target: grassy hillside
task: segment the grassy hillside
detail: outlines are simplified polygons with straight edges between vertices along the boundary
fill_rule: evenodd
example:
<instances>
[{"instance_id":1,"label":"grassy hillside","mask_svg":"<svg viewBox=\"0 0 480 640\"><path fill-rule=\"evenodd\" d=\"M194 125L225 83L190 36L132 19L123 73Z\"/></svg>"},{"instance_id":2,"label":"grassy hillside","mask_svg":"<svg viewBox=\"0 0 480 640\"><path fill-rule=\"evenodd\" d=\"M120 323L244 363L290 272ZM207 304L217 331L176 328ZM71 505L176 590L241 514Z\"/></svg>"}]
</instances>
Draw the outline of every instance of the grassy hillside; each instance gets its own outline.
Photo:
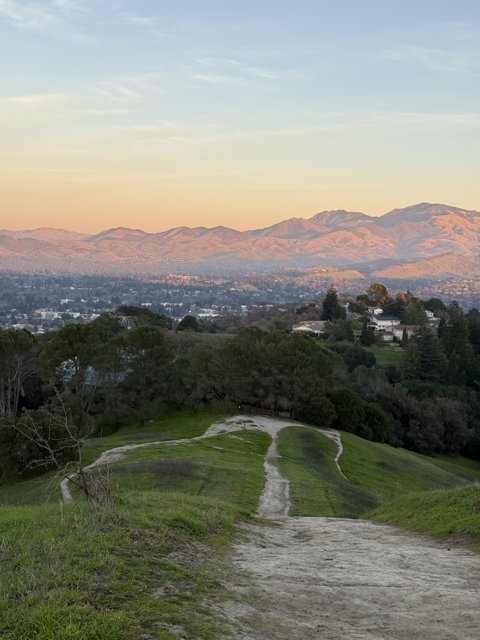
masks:
<instances>
[{"instance_id":1,"label":"grassy hillside","mask_svg":"<svg viewBox=\"0 0 480 640\"><path fill-rule=\"evenodd\" d=\"M369 514L371 518L437 537L452 538L456 541L471 544L480 552L480 485L470 485L461 488L423 492L419 494L408 494L384 505Z\"/></svg>"},{"instance_id":2,"label":"grassy hillside","mask_svg":"<svg viewBox=\"0 0 480 640\"><path fill-rule=\"evenodd\" d=\"M169 640L185 637L217 640L222 634L220 615L212 615L210 605L223 601L221 557L240 517L247 520L255 510L264 481L263 461L271 439L266 434L253 431L221 435L197 442L174 445L164 441L202 434L209 425L224 418L220 415L206 412L198 415L177 414L143 425L131 425L114 434L87 442L84 455L88 463L109 448L136 443L159 442L149 447L131 450L108 470L95 471L99 501L89 504L77 493L73 504L61 505L57 478L52 474L0 488L0 606L0 638L7 640L129 640L142 638ZM279 467L291 481L292 515L366 516L436 535L457 535L468 541L480 540L479 490L470 483L480 478L480 464L463 459L429 458L368 441L343 432L344 453L339 461L346 476L342 477L335 464L336 444L314 428L286 427L279 436Z\"/></svg>"},{"instance_id":3,"label":"grassy hillside","mask_svg":"<svg viewBox=\"0 0 480 640\"><path fill-rule=\"evenodd\" d=\"M283 475L290 479L290 491L292 504L291 515L342 517L357 517L377 504L372 494L361 486L353 484L342 477L335 464L336 444L313 428L305 428L289 427L280 432L278 443L279 465Z\"/></svg>"},{"instance_id":4,"label":"grassy hillside","mask_svg":"<svg viewBox=\"0 0 480 640\"><path fill-rule=\"evenodd\" d=\"M449 458L443 457L432 458L382 444L370 442L348 433L342 433L344 452L341 459L341 466L346 476L353 482L363 487L372 493L378 502L397 497L406 493L441 488L453 487L480 479L480 463L470 468L462 465L462 459Z\"/></svg>"},{"instance_id":5,"label":"grassy hillside","mask_svg":"<svg viewBox=\"0 0 480 640\"><path fill-rule=\"evenodd\" d=\"M404 356L405 352L401 349L397 348L393 348L389 346L376 346L366 347L367 350L371 352L375 355L376 361L379 366L398 365L402 363Z\"/></svg>"},{"instance_id":6,"label":"grassy hillside","mask_svg":"<svg viewBox=\"0 0 480 640\"><path fill-rule=\"evenodd\" d=\"M194 437L203 434L208 427L213 423L223 420L224 414L205 411L194 415L184 412L180 412L168 414L158 419L149 421L143 424L131 424L121 428L113 434L87 440L83 450L84 463L89 464L99 457L102 452L115 447L138 443ZM12 482L0 487L0 505L41 504L48 502L58 502L61 497L58 480L55 473L48 473L39 477L19 482Z\"/></svg>"},{"instance_id":7,"label":"grassy hillside","mask_svg":"<svg viewBox=\"0 0 480 640\"><path fill-rule=\"evenodd\" d=\"M54 484L51 477L3 487L4 501L31 503L15 506L3 506L0 513L0 638L7 640L117 640L145 637L161 640L179 639L178 633L207 640L220 637L219 615L213 616L205 602L214 602L218 595L218 558L233 533L235 520L254 511L263 483L263 461L270 439L266 434L244 432L240 437L220 436L192 445L163 445L132 451L128 457L112 466L111 473L100 472L104 486L102 504L87 504L77 495L73 504L61 506L58 500L41 503L42 489L52 498ZM88 444L87 455L93 458L101 451L128 442L197 435L219 417L205 414L201 418L181 415L143 427L137 433L134 427ZM34 485L34 497L28 497Z\"/></svg>"},{"instance_id":8,"label":"grassy hillside","mask_svg":"<svg viewBox=\"0 0 480 640\"><path fill-rule=\"evenodd\" d=\"M363 515L374 507L406 494L434 489L456 487L480 479L480 464L467 462L463 458L453 459L442 457L431 458L378 443L373 443L347 433L341 433L344 450L340 463L343 472L348 480L341 476L334 463L336 444L313 429L288 428L282 431L279 438L280 465L283 472L291 480L292 515L342 516L355 517Z\"/></svg>"}]
</instances>

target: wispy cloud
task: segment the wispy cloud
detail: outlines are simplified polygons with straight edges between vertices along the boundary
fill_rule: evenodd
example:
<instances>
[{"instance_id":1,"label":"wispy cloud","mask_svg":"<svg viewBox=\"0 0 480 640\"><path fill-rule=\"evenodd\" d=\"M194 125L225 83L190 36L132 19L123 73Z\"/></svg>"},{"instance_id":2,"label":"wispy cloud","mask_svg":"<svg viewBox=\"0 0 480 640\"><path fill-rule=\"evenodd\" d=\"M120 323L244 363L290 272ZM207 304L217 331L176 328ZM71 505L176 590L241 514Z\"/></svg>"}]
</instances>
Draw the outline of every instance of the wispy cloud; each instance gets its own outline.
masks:
<instances>
[{"instance_id":1,"label":"wispy cloud","mask_svg":"<svg viewBox=\"0 0 480 640\"><path fill-rule=\"evenodd\" d=\"M91 35L81 33L79 18L89 15L90 0L83 1L71 0L55 0L28 2L21 2L17 0L0 0L0 19L4 19L17 28L23 30L40 32L59 37L69 37L78 40L91 40Z\"/></svg>"},{"instance_id":2,"label":"wispy cloud","mask_svg":"<svg viewBox=\"0 0 480 640\"><path fill-rule=\"evenodd\" d=\"M278 69L270 69L253 65L248 61L244 61L239 59L224 57L196 57L191 60L187 75L196 82L204 83L214 85L249 85L253 84L257 85L275 81L279 78L280 72Z\"/></svg>"},{"instance_id":3,"label":"wispy cloud","mask_svg":"<svg viewBox=\"0 0 480 640\"><path fill-rule=\"evenodd\" d=\"M10 106L31 109L35 110L43 107L48 109L64 107L70 98L65 94L31 94L29 95L20 95L0 97L0 107Z\"/></svg>"},{"instance_id":4,"label":"wispy cloud","mask_svg":"<svg viewBox=\"0 0 480 640\"><path fill-rule=\"evenodd\" d=\"M28 111L31 118L37 121L43 119L48 122L52 122L52 116L66 118L72 118L120 114L128 113L136 109L153 92L157 90L158 75L148 73L140 75L130 75L120 76L98 81L89 85L79 86L77 90L63 93L21 93L9 95L0 95L0 111L5 122L10 122L23 117L24 113Z\"/></svg>"},{"instance_id":5,"label":"wispy cloud","mask_svg":"<svg viewBox=\"0 0 480 640\"><path fill-rule=\"evenodd\" d=\"M478 60L473 59L471 54L464 52L460 52L448 51L439 49L414 46L401 46L394 49L387 49L382 52L381 57L390 61L424 67L429 69L449 72L468 73L477 75L479 71Z\"/></svg>"},{"instance_id":6,"label":"wispy cloud","mask_svg":"<svg viewBox=\"0 0 480 640\"><path fill-rule=\"evenodd\" d=\"M128 14L123 16L123 21L128 24L143 27L155 27L157 23L157 19L153 16L145 16Z\"/></svg>"},{"instance_id":7,"label":"wispy cloud","mask_svg":"<svg viewBox=\"0 0 480 640\"><path fill-rule=\"evenodd\" d=\"M40 30L58 25L60 22L58 18L48 5L39 3L33 3L19 2L15 0L0 0L0 14L16 26L22 28L27 29Z\"/></svg>"},{"instance_id":8,"label":"wispy cloud","mask_svg":"<svg viewBox=\"0 0 480 640\"><path fill-rule=\"evenodd\" d=\"M430 112L390 112L383 114L378 114L373 118L377 123L392 126L405 126L426 129L451 129L455 128L472 129L476 129L480 128L480 113L452 113Z\"/></svg>"}]
</instances>

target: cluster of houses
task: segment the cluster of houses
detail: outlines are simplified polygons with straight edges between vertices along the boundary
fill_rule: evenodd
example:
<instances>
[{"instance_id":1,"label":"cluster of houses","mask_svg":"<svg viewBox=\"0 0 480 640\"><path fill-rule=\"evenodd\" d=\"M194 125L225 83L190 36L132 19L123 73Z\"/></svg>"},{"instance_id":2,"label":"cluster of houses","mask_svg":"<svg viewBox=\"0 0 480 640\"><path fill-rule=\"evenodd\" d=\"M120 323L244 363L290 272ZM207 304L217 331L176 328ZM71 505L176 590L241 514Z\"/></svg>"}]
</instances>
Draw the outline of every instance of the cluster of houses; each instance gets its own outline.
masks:
<instances>
[{"instance_id":1,"label":"cluster of houses","mask_svg":"<svg viewBox=\"0 0 480 640\"><path fill-rule=\"evenodd\" d=\"M418 329L417 325L407 324L403 324L400 318L393 316L384 315L381 307L368 307L367 327L373 329L379 341L387 343L400 342L405 338L409 339L413 337ZM320 337L326 337L329 333L329 322L322 320L301 321L292 327L292 332L299 333L304 333ZM435 316L433 312L425 310L425 314L429 325L436 331L441 320ZM353 329L354 338L358 340L362 334L362 329ZM357 320L363 318L359 314L348 314L350 320Z\"/></svg>"}]
</instances>

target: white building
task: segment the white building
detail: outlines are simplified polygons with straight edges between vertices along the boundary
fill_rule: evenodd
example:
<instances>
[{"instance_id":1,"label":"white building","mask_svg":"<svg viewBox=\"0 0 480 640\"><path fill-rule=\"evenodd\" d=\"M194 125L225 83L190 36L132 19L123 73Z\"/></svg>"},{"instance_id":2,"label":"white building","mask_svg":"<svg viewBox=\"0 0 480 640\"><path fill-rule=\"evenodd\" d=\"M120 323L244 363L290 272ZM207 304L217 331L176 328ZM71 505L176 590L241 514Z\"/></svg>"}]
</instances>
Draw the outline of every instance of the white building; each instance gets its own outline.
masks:
<instances>
[{"instance_id":1,"label":"white building","mask_svg":"<svg viewBox=\"0 0 480 640\"><path fill-rule=\"evenodd\" d=\"M377 315L373 315L369 320L369 326L376 330L376 331L381 330L390 329L390 328L401 324L401 320L397 317L391 316Z\"/></svg>"},{"instance_id":2,"label":"white building","mask_svg":"<svg viewBox=\"0 0 480 640\"><path fill-rule=\"evenodd\" d=\"M327 321L303 321L292 327L292 332L298 333L302 333L318 335L324 335L327 333L326 329Z\"/></svg>"}]
</instances>

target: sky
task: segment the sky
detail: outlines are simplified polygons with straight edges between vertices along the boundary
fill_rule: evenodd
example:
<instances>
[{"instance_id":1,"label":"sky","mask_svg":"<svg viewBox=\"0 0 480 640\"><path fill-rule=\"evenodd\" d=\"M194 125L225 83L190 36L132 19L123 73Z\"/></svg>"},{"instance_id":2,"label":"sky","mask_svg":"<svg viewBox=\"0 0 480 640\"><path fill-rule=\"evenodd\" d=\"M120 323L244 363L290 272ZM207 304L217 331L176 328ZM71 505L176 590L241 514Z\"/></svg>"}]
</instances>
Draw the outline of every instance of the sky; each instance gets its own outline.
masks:
<instances>
[{"instance_id":1,"label":"sky","mask_svg":"<svg viewBox=\"0 0 480 640\"><path fill-rule=\"evenodd\" d=\"M175 226L226 226L243 229L265 226L289 217L310 217L321 210L348 209L375 215L418 202L438 202L480 210L480 3L476 0L295 0L0 0L0 230L51 226L91 232L122 225L156 232Z\"/></svg>"}]
</instances>

